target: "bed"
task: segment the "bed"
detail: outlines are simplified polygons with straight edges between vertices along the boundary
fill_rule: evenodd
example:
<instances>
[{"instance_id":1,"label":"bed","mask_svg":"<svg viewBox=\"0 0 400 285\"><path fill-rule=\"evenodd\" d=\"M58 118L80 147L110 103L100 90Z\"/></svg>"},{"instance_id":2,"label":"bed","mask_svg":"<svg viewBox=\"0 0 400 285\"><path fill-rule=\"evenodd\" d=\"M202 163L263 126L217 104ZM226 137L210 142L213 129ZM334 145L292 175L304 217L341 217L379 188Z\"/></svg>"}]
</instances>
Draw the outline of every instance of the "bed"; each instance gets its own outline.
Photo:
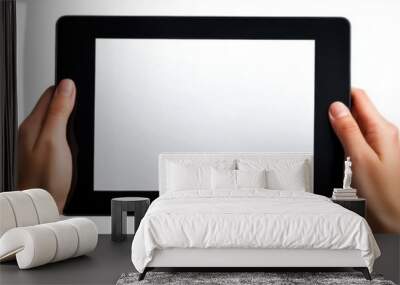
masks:
<instances>
[{"instance_id":1,"label":"bed","mask_svg":"<svg viewBox=\"0 0 400 285\"><path fill-rule=\"evenodd\" d=\"M235 268L242 271L252 268L289 267L350 267L361 270L366 278L370 279L374 261L381 254L368 224L364 218L334 203L327 197L313 194L312 175L312 155L305 153L170 153L159 155L159 186L160 196L151 204L136 233L132 245L132 263L141 274L138 279L143 279L147 271L156 268Z\"/></svg>"}]
</instances>

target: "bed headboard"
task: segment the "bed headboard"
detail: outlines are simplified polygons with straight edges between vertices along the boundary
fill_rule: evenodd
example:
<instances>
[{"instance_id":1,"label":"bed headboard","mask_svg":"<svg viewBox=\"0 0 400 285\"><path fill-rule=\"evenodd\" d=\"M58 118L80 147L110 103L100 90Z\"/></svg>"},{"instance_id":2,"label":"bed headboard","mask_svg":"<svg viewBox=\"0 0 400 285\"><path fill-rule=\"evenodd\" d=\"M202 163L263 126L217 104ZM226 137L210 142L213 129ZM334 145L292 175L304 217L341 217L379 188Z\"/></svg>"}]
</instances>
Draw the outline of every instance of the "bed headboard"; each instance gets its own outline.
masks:
<instances>
[{"instance_id":1,"label":"bed headboard","mask_svg":"<svg viewBox=\"0 0 400 285\"><path fill-rule=\"evenodd\" d=\"M271 162L282 160L288 161L293 160L303 160L307 162L309 169L307 192L313 192L313 155L310 153L245 153L238 152L228 153L224 152L220 153L163 153L159 155L159 191L160 195L166 192L167 184L167 171L169 162L204 164L202 165L217 163L232 163L232 169L237 169L237 162L242 159L258 161L259 160L271 160Z\"/></svg>"}]
</instances>

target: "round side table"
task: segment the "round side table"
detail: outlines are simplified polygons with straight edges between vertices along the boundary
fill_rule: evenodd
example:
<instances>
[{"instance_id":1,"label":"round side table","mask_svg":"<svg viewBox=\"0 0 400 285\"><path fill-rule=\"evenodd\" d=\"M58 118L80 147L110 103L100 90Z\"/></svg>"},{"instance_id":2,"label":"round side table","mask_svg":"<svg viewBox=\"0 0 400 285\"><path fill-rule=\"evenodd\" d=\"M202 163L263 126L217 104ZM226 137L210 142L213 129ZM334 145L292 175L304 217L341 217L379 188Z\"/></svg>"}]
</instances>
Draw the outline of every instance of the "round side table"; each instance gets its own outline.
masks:
<instances>
[{"instance_id":1,"label":"round side table","mask_svg":"<svg viewBox=\"0 0 400 285\"><path fill-rule=\"evenodd\" d=\"M142 219L144 216L150 204L150 199L142 197L122 197L118 198L113 198L111 201L111 217L112 239L114 241L122 241L126 239L127 219L127 213L133 213L135 218L134 219L134 230L136 234L136 232Z\"/></svg>"}]
</instances>

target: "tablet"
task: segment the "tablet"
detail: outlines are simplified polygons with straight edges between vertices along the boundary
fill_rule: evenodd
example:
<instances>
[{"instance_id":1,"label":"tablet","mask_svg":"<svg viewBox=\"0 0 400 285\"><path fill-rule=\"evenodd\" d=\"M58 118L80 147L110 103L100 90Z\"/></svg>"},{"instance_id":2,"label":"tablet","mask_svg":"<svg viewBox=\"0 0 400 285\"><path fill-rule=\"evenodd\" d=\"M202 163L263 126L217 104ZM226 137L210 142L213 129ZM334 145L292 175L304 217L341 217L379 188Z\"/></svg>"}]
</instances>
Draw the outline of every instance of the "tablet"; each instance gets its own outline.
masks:
<instances>
[{"instance_id":1,"label":"tablet","mask_svg":"<svg viewBox=\"0 0 400 285\"><path fill-rule=\"evenodd\" d=\"M341 185L343 166L343 151L329 123L328 110L330 104L338 100L350 106L350 24L345 18L276 18L254 17L148 17L64 16L58 20L56 32L56 81L66 78L74 79L77 87L76 105L68 123L68 139L73 156L73 177L65 213L85 215L109 215L111 198L121 196L158 197L158 154L166 152L302 152L313 153L313 193L330 196L333 188Z\"/></svg>"}]
</instances>

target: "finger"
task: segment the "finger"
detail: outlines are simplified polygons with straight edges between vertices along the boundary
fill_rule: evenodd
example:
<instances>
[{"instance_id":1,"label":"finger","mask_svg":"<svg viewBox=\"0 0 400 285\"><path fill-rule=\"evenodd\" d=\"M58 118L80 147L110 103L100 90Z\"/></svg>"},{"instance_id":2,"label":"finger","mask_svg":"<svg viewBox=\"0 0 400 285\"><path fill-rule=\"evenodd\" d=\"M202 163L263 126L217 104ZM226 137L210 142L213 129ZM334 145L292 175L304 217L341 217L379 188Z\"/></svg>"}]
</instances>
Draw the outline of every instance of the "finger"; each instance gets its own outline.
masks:
<instances>
[{"instance_id":1,"label":"finger","mask_svg":"<svg viewBox=\"0 0 400 285\"><path fill-rule=\"evenodd\" d=\"M354 88L352 90L352 112L355 117L358 124L367 142L377 154L381 156L384 152L387 147L387 140L381 138L386 137L386 132L389 124L378 111L367 95L363 90Z\"/></svg>"},{"instance_id":2,"label":"finger","mask_svg":"<svg viewBox=\"0 0 400 285\"><path fill-rule=\"evenodd\" d=\"M73 109L75 101L76 89L73 81L69 79L65 79L60 82L55 91L52 98L50 103L42 130L40 134L40 139L46 140L51 139L65 139L66 133L66 128L69 117Z\"/></svg>"},{"instance_id":3,"label":"finger","mask_svg":"<svg viewBox=\"0 0 400 285\"><path fill-rule=\"evenodd\" d=\"M352 91L352 111L362 131L367 131L371 129L379 129L379 127L386 123L385 119L381 115L375 107L365 92L361 89L353 88Z\"/></svg>"},{"instance_id":4,"label":"finger","mask_svg":"<svg viewBox=\"0 0 400 285\"><path fill-rule=\"evenodd\" d=\"M31 149L35 143L40 133L47 111L52 95L54 91L54 86L50 86L52 87L47 88L40 98L31 112L27 117L22 123L19 128L19 136L20 142L27 146Z\"/></svg>"},{"instance_id":5,"label":"finger","mask_svg":"<svg viewBox=\"0 0 400 285\"><path fill-rule=\"evenodd\" d=\"M351 156L353 160L357 160L373 152L369 146L364 138L362 133L357 123L350 112L350 110L343 103L339 102L335 102L330 105L329 111L329 116L331 124L336 134L341 142L344 149L347 155Z\"/></svg>"}]
</instances>

